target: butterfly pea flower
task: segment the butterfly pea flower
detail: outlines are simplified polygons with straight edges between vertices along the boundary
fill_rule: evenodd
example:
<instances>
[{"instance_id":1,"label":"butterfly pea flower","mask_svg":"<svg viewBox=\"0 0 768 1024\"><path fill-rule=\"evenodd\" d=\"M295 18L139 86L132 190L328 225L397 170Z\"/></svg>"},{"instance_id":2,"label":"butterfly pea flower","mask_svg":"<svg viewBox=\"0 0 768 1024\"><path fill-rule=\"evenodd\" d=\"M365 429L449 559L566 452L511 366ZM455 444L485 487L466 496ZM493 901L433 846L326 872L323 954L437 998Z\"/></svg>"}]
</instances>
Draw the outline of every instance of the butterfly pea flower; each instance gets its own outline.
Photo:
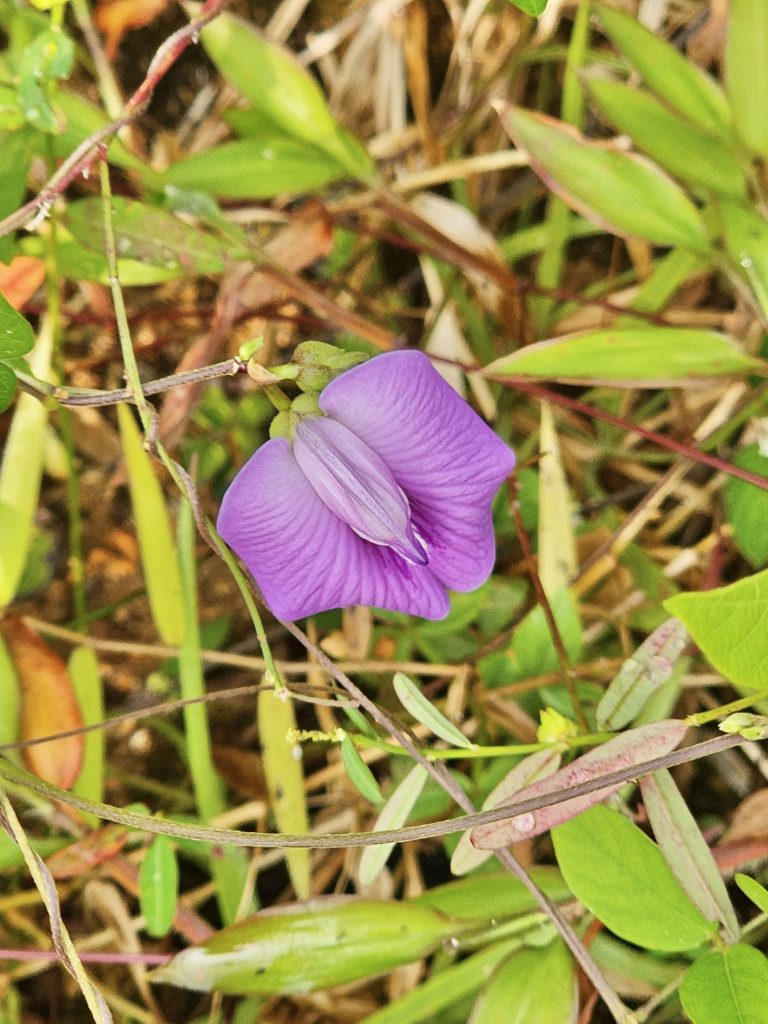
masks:
<instances>
[{"instance_id":1,"label":"butterfly pea flower","mask_svg":"<svg viewBox=\"0 0 768 1024\"><path fill-rule=\"evenodd\" d=\"M496 556L490 505L499 487L514 467L514 454L436 371L427 356L415 350L381 354L335 377L307 407L309 414L283 413L290 423L289 436L273 437L257 450L236 476L223 498L217 525L220 534L247 566L276 617L291 620L334 608L362 604L436 620L448 615L448 590L471 591L488 579Z\"/></svg>"}]
</instances>

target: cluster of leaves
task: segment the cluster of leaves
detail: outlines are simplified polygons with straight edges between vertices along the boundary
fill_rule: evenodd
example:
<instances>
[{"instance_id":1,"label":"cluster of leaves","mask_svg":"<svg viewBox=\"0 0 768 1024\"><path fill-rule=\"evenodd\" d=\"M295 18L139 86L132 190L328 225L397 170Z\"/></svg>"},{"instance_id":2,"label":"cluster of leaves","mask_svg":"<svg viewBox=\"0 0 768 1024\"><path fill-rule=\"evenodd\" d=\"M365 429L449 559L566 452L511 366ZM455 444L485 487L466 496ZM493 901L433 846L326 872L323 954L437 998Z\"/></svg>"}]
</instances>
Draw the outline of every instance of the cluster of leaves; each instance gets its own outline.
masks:
<instances>
[{"instance_id":1,"label":"cluster of leaves","mask_svg":"<svg viewBox=\"0 0 768 1024\"><path fill-rule=\"evenodd\" d=\"M308 899L317 890L308 849L296 844L283 851L296 903L247 917L257 903L242 846L279 845L279 838L201 828L230 809L203 703L202 648L224 646L228 624L199 607L195 517L204 520L198 497L185 490L174 530L165 493L128 405L118 406L118 426L149 615L160 641L178 655L155 684L174 687L185 702L182 728L156 725L192 780L192 821L159 822L142 808L126 813L104 803L106 753L98 730L24 749L26 771L3 759L0 775L21 801L70 804L83 839L72 844L55 820L28 843L8 802L1 805L0 867L13 871L27 861L58 935L67 933L53 890L94 862L115 863L115 879L139 899L146 933L170 952L173 927L191 944L154 975L155 982L238 996L237 1019L255 1019L265 998L306 994L430 960L429 975L363 1016L367 1022L532 1020L552 1024L573 1020L578 1007L573 932L511 875L495 870L506 846L550 832L556 867L532 869L534 883L584 930L600 923L585 962L615 1020L631 1020L616 994L644 1002L643 1019L661 1024L683 1011L694 1024L764 1019L768 961L762 952L768 893L757 879L739 875L740 915L696 820L668 771L660 769L639 783L643 810L656 842L632 819L632 771L678 747L687 724L672 718L693 659L682 655L691 639L709 663L742 697L733 710L762 709L767 683L768 570L744 577L739 561L707 591L685 593L644 547L623 535L619 502L575 530L570 469L583 450L582 505L607 499L600 472L626 462L627 408L642 420L668 415L685 388L708 397L720 434L696 433L697 441L738 448L731 464L711 455L709 465L730 471L722 509L736 546L755 570L765 566L766 462L759 443L740 444L743 424L764 412L764 325L768 317L768 223L764 201L768 135L768 71L760 64L768 11L762 0L733 0L727 35L725 89L639 21L604 4L580 5L568 44L560 119L499 103L500 123L550 190L543 219L535 202L496 241L481 230L468 189L454 182L451 202L402 204L364 144L339 122L315 78L249 23L222 12L199 33L208 58L243 101L223 115L232 138L156 170L115 137L106 150L109 168L130 184L129 195L73 197L58 204L39 232L0 239L0 259L45 259L50 303L36 330L6 299L0 300L0 412L22 384L5 441L0 482L0 608L42 591L33 524L50 437L44 398L89 400L89 394L51 382L68 343L56 310L70 283L104 285L117 274L124 289L228 277L232 263L255 262L291 282L283 261L227 211L229 202L261 204L316 193L347 213L371 194L374 216L336 234L325 265L328 280L370 260L363 234L385 214L420 252L434 300L432 343L447 329L449 360L484 364L469 383L527 459L538 437L541 457L519 474L519 522L500 500L494 518L505 567L528 560L517 529L534 534L538 570L532 585L501 571L475 593L457 597L445 622L426 624L384 611L364 619L363 638L336 613L318 617L312 628L374 688L378 661L440 669L451 681L444 708L398 670L390 690L376 689L384 719L341 704L304 735L279 680L258 612L230 557L256 626L268 683L258 697L260 759L272 820L279 832L314 839L297 742L339 746L341 757L327 766L356 790L357 816L373 832L451 816L463 793L492 816L444 847L455 879L408 899ZM77 50L64 28L62 3L45 13L0 0L8 42L0 57L0 219L21 205L35 159L52 167L110 121L71 81ZM104 723L101 668L88 644L74 449L65 409L55 421L64 443L77 646L66 666L20 617L4 618L0 655L0 745ZM181 468L160 451L177 484L197 460L199 481L217 486L266 420L262 398L221 390L206 397L182 445ZM571 241L627 238L629 296L618 294L614 280L585 288L586 314L549 293L565 279ZM744 336L670 323L660 315L683 287L702 279L743 304ZM629 574L636 599L612 620L605 594L589 630L579 599L592 585L578 569L578 543L607 537L608 571ZM477 287L477 269L497 284L517 281L506 265L531 266L541 292L528 310L542 341L520 346L494 340L507 311L497 293ZM348 311L300 278L294 297L321 316L338 315L327 336L361 350L391 340L406 303L393 303L386 328L356 319L363 340L340 336L351 327ZM188 864L212 878L222 931L179 907ZM556 429L551 406L564 396L552 384L578 386L596 424L594 436L576 423ZM349 872L360 889L387 882L394 841L369 846ZM508 408L498 382L545 395L539 416ZM110 1019L66 940L59 943L97 1021ZM765 720L750 711L727 726L744 739L764 739ZM587 102L621 143L581 135ZM428 760L411 766L397 722L405 715ZM740 383L749 401L721 407L722 378ZM140 848L140 871L124 853L141 829L158 834ZM369 292L384 288L384 259L376 261ZM23 1017L11 994L1 1009L11 1022ZM456 695L470 713L464 730L456 725ZM588 47L591 14L604 42ZM618 387L641 397L635 407L616 397ZM632 656L629 628L647 637ZM481 686L467 702L470 666ZM388 776L367 760L389 756ZM515 6L536 15L543 5L523 0ZM428 770L441 759L454 766L448 774ZM534 809L494 813L509 802ZM280 633L282 654L296 653Z\"/></svg>"}]
</instances>

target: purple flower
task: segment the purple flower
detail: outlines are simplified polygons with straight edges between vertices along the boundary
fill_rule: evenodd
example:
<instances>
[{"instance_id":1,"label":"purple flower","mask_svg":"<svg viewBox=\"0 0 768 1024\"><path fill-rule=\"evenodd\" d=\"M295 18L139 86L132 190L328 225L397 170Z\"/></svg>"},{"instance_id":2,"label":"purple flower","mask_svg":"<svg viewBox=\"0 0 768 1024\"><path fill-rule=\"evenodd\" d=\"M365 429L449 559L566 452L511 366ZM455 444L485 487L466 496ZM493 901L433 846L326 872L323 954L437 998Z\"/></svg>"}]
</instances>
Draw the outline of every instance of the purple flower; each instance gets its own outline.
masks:
<instances>
[{"instance_id":1,"label":"purple flower","mask_svg":"<svg viewBox=\"0 0 768 1024\"><path fill-rule=\"evenodd\" d=\"M288 620L358 603L440 620L449 612L447 589L470 591L482 584L490 574L496 556L490 504L499 486L515 465L513 453L442 378L422 352L411 351L382 354L338 376L322 392L318 401L323 415L302 417L289 439L270 439L245 464L224 496L217 524L218 531L249 568L274 615Z\"/></svg>"}]
</instances>

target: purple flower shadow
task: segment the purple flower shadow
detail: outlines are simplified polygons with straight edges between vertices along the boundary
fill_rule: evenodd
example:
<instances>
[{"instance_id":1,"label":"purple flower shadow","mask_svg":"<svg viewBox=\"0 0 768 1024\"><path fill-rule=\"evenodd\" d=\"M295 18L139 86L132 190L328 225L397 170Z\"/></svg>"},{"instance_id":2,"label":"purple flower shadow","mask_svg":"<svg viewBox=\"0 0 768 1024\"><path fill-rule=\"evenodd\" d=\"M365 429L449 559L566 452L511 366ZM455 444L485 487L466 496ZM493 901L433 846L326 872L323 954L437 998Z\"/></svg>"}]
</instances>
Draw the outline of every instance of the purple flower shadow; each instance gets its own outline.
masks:
<instances>
[{"instance_id":1,"label":"purple flower shadow","mask_svg":"<svg viewBox=\"0 0 768 1024\"><path fill-rule=\"evenodd\" d=\"M415 350L382 354L338 376L321 393L319 403L324 416L303 418L292 441L278 437L261 446L239 472L224 497L217 523L219 533L250 570L275 616L292 621L325 610L360 604L437 619L445 617L449 609L447 589L470 592L488 579L496 556L490 505L500 485L514 467L514 454L437 372L426 355Z\"/></svg>"}]
</instances>

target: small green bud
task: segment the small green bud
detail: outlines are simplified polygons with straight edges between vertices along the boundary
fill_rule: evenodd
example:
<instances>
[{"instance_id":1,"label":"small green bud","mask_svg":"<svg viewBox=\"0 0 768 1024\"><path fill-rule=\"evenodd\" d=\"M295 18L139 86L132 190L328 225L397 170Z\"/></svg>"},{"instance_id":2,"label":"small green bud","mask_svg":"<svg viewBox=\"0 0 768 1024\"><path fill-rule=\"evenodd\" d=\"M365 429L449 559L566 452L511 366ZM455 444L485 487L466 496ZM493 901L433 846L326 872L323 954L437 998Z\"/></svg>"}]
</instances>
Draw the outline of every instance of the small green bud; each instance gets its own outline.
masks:
<instances>
[{"instance_id":1,"label":"small green bud","mask_svg":"<svg viewBox=\"0 0 768 1024\"><path fill-rule=\"evenodd\" d=\"M258 337L249 340L244 343L240 347L237 354L237 358L243 362L249 361L264 345L264 337Z\"/></svg>"},{"instance_id":2,"label":"small green bud","mask_svg":"<svg viewBox=\"0 0 768 1024\"><path fill-rule=\"evenodd\" d=\"M322 414L318 402L317 395L306 393L299 396L292 401L291 406L293 413L302 416L317 416Z\"/></svg>"},{"instance_id":3,"label":"small green bud","mask_svg":"<svg viewBox=\"0 0 768 1024\"><path fill-rule=\"evenodd\" d=\"M269 432L270 438L285 438L291 441L298 418L296 414L288 409L280 412L275 416L270 425Z\"/></svg>"},{"instance_id":4,"label":"small green bud","mask_svg":"<svg viewBox=\"0 0 768 1024\"><path fill-rule=\"evenodd\" d=\"M768 716L754 714L746 712L740 712L729 715L718 725L721 731L728 734L737 734L746 739L756 741L768 738Z\"/></svg>"}]
</instances>

